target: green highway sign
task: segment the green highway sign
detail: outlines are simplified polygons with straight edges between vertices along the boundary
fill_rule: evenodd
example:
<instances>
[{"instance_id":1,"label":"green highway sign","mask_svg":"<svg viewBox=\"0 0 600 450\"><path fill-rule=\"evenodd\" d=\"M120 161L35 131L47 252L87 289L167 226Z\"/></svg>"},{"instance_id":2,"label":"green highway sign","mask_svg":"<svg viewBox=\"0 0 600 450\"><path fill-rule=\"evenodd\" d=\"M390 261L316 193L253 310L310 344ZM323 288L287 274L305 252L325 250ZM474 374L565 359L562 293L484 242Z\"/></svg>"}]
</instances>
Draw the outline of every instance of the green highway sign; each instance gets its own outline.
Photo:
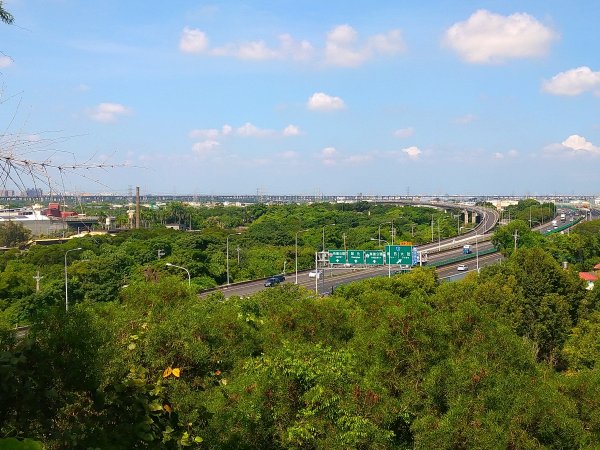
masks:
<instances>
[{"instance_id":1,"label":"green highway sign","mask_svg":"<svg viewBox=\"0 0 600 450\"><path fill-rule=\"evenodd\" d=\"M345 264L346 262L346 251L344 250L329 250L329 263L332 264Z\"/></svg>"},{"instance_id":2,"label":"green highway sign","mask_svg":"<svg viewBox=\"0 0 600 450\"><path fill-rule=\"evenodd\" d=\"M370 265L383 265L384 263L384 252L381 250L369 250L365 251L365 264Z\"/></svg>"},{"instance_id":3,"label":"green highway sign","mask_svg":"<svg viewBox=\"0 0 600 450\"><path fill-rule=\"evenodd\" d=\"M387 264L412 265L413 263L413 257L412 246L408 245L386 245L385 248Z\"/></svg>"},{"instance_id":4,"label":"green highway sign","mask_svg":"<svg viewBox=\"0 0 600 450\"><path fill-rule=\"evenodd\" d=\"M347 259L349 263L354 264L362 264L364 263L364 259L365 251L363 250L348 250L348 255Z\"/></svg>"}]
</instances>

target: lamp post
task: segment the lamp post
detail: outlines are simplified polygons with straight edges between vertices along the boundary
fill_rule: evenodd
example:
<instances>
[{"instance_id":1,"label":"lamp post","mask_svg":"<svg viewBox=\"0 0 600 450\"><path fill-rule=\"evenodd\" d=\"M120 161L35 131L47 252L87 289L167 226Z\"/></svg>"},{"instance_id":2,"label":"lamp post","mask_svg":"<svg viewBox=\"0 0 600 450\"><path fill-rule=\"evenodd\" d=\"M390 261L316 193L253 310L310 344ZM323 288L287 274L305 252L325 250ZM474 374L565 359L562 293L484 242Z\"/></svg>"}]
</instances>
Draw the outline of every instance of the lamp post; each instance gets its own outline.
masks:
<instances>
[{"instance_id":1,"label":"lamp post","mask_svg":"<svg viewBox=\"0 0 600 450\"><path fill-rule=\"evenodd\" d=\"M378 232L378 246L381 247L381 226L386 224L390 224L392 222L385 222L380 224L379 223Z\"/></svg>"},{"instance_id":2,"label":"lamp post","mask_svg":"<svg viewBox=\"0 0 600 450\"><path fill-rule=\"evenodd\" d=\"M477 273L479 273L479 264L478 247L478 233L476 230L475 240L476 238L476 265Z\"/></svg>"},{"instance_id":3,"label":"lamp post","mask_svg":"<svg viewBox=\"0 0 600 450\"><path fill-rule=\"evenodd\" d=\"M298 282L298 236L300 233L308 231L308 229L304 229L297 232L296 231L295 238L295 283L297 286Z\"/></svg>"},{"instance_id":4,"label":"lamp post","mask_svg":"<svg viewBox=\"0 0 600 450\"><path fill-rule=\"evenodd\" d=\"M83 249L79 246L78 248L70 249L65 252L64 259L64 263L65 285L65 309L68 313L69 302L68 304L68 285L67 264L67 256L69 252L81 250Z\"/></svg>"},{"instance_id":5,"label":"lamp post","mask_svg":"<svg viewBox=\"0 0 600 450\"><path fill-rule=\"evenodd\" d=\"M169 267L173 267L181 269L186 271L188 278L188 285L191 289L191 276L189 270L184 267L169 263L164 264Z\"/></svg>"},{"instance_id":6,"label":"lamp post","mask_svg":"<svg viewBox=\"0 0 600 450\"><path fill-rule=\"evenodd\" d=\"M230 285L229 268L229 238L230 236L239 235L242 233L240 232L236 232L238 233L232 233L227 235L226 240L226 267L227 279L227 283L228 287Z\"/></svg>"}]
</instances>

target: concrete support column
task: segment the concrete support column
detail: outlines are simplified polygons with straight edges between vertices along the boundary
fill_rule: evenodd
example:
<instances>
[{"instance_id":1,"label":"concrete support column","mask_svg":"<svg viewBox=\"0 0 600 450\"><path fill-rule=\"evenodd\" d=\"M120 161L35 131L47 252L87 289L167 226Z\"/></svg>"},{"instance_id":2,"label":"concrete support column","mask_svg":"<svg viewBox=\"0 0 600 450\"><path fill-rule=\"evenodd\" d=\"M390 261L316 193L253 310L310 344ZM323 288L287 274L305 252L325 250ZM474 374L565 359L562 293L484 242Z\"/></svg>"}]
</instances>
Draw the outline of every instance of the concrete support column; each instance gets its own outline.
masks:
<instances>
[{"instance_id":1,"label":"concrete support column","mask_svg":"<svg viewBox=\"0 0 600 450\"><path fill-rule=\"evenodd\" d=\"M463 211L464 215L464 224L468 224L469 222L469 211L467 210L465 210Z\"/></svg>"},{"instance_id":2,"label":"concrete support column","mask_svg":"<svg viewBox=\"0 0 600 450\"><path fill-rule=\"evenodd\" d=\"M472 212L472 216L471 223L473 223L473 224L477 223L477 214L476 212Z\"/></svg>"}]
</instances>

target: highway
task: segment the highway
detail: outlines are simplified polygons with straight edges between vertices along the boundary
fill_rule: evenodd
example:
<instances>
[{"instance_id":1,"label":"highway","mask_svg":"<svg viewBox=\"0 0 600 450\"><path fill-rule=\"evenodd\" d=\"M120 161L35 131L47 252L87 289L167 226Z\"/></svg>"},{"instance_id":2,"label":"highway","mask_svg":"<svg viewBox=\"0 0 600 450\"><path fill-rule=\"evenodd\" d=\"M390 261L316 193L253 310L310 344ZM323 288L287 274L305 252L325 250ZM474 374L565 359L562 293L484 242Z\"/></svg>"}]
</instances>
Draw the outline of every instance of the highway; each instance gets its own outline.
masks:
<instances>
[{"instance_id":1,"label":"highway","mask_svg":"<svg viewBox=\"0 0 600 450\"><path fill-rule=\"evenodd\" d=\"M477 208L482 220L475 229L458 237L422 245L417 247L419 251L428 251L428 264L450 259L462 255L463 245L467 244L471 245L471 252L476 255L492 248L490 231L494 228L499 219L499 214L495 211L482 208ZM393 274L398 270L398 266L376 266L378 267L324 268L324 277L315 284L315 279L308 276L309 270L298 272L298 285L314 291L316 286L320 294L330 293L336 286L364 279ZM436 269L439 279L451 281L464 277L467 273L497 262L504 258L498 253L494 253L475 257L463 263L468 265L468 271L458 271L456 267L463 262L454 263ZM264 279L250 282L222 286L217 289L227 297L235 295L240 296L249 296L263 289L278 289L264 287ZM579 216L568 211L559 209L555 218L560 226L573 221ZM551 221L533 229L540 232L544 232L554 229ZM286 280L283 284L295 283L295 273L286 274ZM567 213L567 222L561 224L560 217L561 212ZM209 295L212 291L202 293L201 297Z\"/></svg>"}]
</instances>

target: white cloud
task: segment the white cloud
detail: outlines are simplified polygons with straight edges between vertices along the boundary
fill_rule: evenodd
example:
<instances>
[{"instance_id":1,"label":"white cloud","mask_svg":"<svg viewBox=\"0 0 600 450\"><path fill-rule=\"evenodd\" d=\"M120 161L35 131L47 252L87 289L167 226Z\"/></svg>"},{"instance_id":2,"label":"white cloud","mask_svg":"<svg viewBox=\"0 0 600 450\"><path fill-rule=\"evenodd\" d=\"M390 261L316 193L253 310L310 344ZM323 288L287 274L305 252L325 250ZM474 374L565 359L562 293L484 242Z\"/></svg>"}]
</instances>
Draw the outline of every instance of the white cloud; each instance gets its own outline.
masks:
<instances>
[{"instance_id":1,"label":"white cloud","mask_svg":"<svg viewBox=\"0 0 600 450\"><path fill-rule=\"evenodd\" d=\"M353 67L359 66L369 59L382 55L394 55L404 51L406 47L399 30L391 30L385 33L373 35L362 41L360 40L357 32L349 25L340 25L328 32L323 48L317 50L308 40L296 40L288 33L283 33L277 37L277 42L271 45L266 41L261 39L238 42L230 42L214 47L210 47L207 35L201 29L186 27L182 30L179 46L180 51L185 53L202 54L217 57L232 57L244 60L262 61L269 60L284 60L307 61L321 58L330 65Z\"/></svg>"},{"instance_id":2,"label":"white cloud","mask_svg":"<svg viewBox=\"0 0 600 450\"><path fill-rule=\"evenodd\" d=\"M195 143L192 147L193 152L199 156L204 157L209 155L215 152L220 145L219 141L211 140L206 140L204 141Z\"/></svg>"},{"instance_id":3,"label":"white cloud","mask_svg":"<svg viewBox=\"0 0 600 450\"><path fill-rule=\"evenodd\" d=\"M400 138L406 138L411 136L414 134L414 130L411 126L406 128L402 128L402 129L395 130L393 134L397 137Z\"/></svg>"},{"instance_id":4,"label":"white cloud","mask_svg":"<svg viewBox=\"0 0 600 450\"><path fill-rule=\"evenodd\" d=\"M493 154L494 159L495 159L516 158L519 154L520 153L516 150L510 150L508 151L503 153L501 152L497 152Z\"/></svg>"},{"instance_id":5,"label":"white cloud","mask_svg":"<svg viewBox=\"0 0 600 450\"><path fill-rule=\"evenodd\" d=\"M271 130L265 129L261 129L252 124L247 122L236 130L236 134L241 136L248 137L261 137L273 135L275 133Z\"/></svg>"},{"instance_id":6,"label":"white cloud","mask_svg":"<svg viewBox=\"0 0 600 450\"><path fill-rule=\"evenodd\" d=\"M561 143L567 149L576 153L581 154L600 154L600 147L594 145L583 137L578 135L570 135L566 140Z\"/></svg>"},{"instance_id":7,"label":"white cloud","mask_svg":"<svg viewBox=\"0 0 600 450\"><path fill-rule=\"evenodd\" d=\"M595 156L600 155L600 147L599 147L588 141L583 137L579 135L571 135L561 143L550 144L543 149L543 153L552 157L575 157L587 155Z\"/></svg>"},{"instance_id":8,"label":"white cloud","mask_svg":"<svg viewBox=\"0 0 600 450\"><path fill-rule=\"evenodd\" d=\"M341 98L333 96L320 92L313 94L309 99L307 103L307 107L311 110L316 110L327 111L345 109L345 103Z\"/></svg>"},{"instance_id":9,"label":"white cloud","mask_svg":"<svg viewBox=\"0 0 600 450\"><path fill-rule=\"evenodd\" d=\"M546 92L556 95L562 95L575 96L587 91L593 91L600 96L600 72L593 72L588 66L583 66L563 72L554 76L551 80L543 82L542 89Z\"/></svg>"},{"instance_id":10,"label":"white cloud","mask_svg":"<svg viewBox=\"0 0 600 450\"><path fill-rule=\"evenodd\" d=\"M205 33L198 29L194 29L187 27L185 27L182 32L182 34L179 45L180 50L185 53L203 53L207 51L209 45L207 37Z\"/></svg>"},{"instance_id":11,"label":"white cloud","mask_svg":"<svg viewBox=\"0 0 600 450\"><path fill-rule=\"evenodd\" d=\"M344 160L345 163L360 165L368 162L372 160L374 156L367 154L354 154L356 155L351 155Z\"/></svg>"},{"instance_id":12,"label":"white cloud","mask_svg":"<svg viewBox=\"0 0 600 450\"><path fill-rule=\"evenodd\" d=\"M237 50L237 57L244 60L265 60L278 58L279 54L276 50L270 49L264 41L253 41L251 42L242 43Z\"/></svg>"},{"instance_id":13,"label":"white cloud","mask_svg":"<svg viewBox=\"0 0 600 450\"><path fill-rule=\"evenodd\" d=\"M547 54L550 44L559 37L555 32L538 21L533 17L525 13L517 13L507 16L492 13L486 10L478 10L465 21L456 23L446 31L443 43L458 53L461 58L470 63L500 63L510 59L518 59L543 56Z\"/></svg>"},{"instance_id":14,"label":"white cloud","mask_svg":"<svg viewBox=\"0 0 600 450\"><path fill-rule=\"evenodd\" d=\"M402 149L402 153L403 151L409 158L414 159L418 159L422 153L422 152L419 148L415 146L413 146L406 148Z\"/></svg>"},{"instance_id":15,"label":"white cloud","mask_svg":"<svg viewBox=\"0 0 600 450\"><path fill-rule=\"evenodd\" d=\"M221 132L217 129L195 129L191 131L190 130L189 137L192 138L200 138L211 139L213 140L219 137L220 133Z\"/></svg>"},{"instance_id":16,"label":"white cloud","mask_svg":"<svg viewBox=\"0 0 600 450\"><path fill-rule=\"evenodd\" d=\"M290 34L283 34L279 36L280 46L280 52L282 57L289 57L292 59L300 61L306 61L313 57L315 50L311 43L305 40L299 41L294 40Z\"/></svg>"},{"instance_id":17,"label":"white cloud","mask_svg":"<svg viewBox=\"0 0 600 450\"><path fill-rule=\"evenodd\" d=\"M279 133L270 129L262 129L248 122L234 130L232 126L226 124L220 128L195 129L190 131L188 134L191 139L203 139L213 141L221 137L225 137L234 134L237 136L246 137L266 137L279 135L286 137L295 136L300 134L300 129L296 126L291 124L287 126Z\"/></svg>"},{"instance_id":18,"label":"white cloud","mask_svg":"<svg viewBox=\"0 0 600 450\"><path fill-rule=\"evenodd\" d=\"M0 55L0 68L5 68L9 67L13 64L13 60L9 57L4 55Z\"/></svg>"},{"instance_id":19,"label":"white cloud","mask_svg":"<svg viewBox=\"0 0 600 450\"><path fill-rule=\"evenodd\" d=\"M357 44L358 38L358 34L354 28L346 24L333 28L327 35L325 46L325 60L328 64L346 67L355 67L361 65L367 60L380 54L389 55L393 55L401 52L405 50L405 45L399 30L392 30L386 33L373 36L369 38L365 44Z\"/></svg>"},{"instance_id":20,"label":"white cloud","mask_svg":"<svg viewBox=\"0 0 600 450\"><path fill-rule=\"evenodd\" d=\"M327 147L322 149L319 153L319 157L325 165L335 165L337 162L337 158L339 154L339 152L333 147Z\"/></svg>"},{"instance_id":21,"label":"white cloud","mask_svg":"<svg viewBox=\"0 0 600 450\"><path fill-rule=\"evenodd\" d=\"M130 108L118 103L101 103L95 107L88 110L87 112L90 118L96 121L104 123L115 122L117 118L121 116L130 114L131 112Z\"/></svg>"},{"instance_id":22,"label":"white cloud","mask_svg":"<svg viewBox=\"0 0 600 450\"><path fill-rule=\"evenodd\" d=\"M289 137L294 136L298 136L300 133L300 128L295 125L289 124L291 125L286 126L283 131L283 136Z\"/></svg>"}]
</instances>

